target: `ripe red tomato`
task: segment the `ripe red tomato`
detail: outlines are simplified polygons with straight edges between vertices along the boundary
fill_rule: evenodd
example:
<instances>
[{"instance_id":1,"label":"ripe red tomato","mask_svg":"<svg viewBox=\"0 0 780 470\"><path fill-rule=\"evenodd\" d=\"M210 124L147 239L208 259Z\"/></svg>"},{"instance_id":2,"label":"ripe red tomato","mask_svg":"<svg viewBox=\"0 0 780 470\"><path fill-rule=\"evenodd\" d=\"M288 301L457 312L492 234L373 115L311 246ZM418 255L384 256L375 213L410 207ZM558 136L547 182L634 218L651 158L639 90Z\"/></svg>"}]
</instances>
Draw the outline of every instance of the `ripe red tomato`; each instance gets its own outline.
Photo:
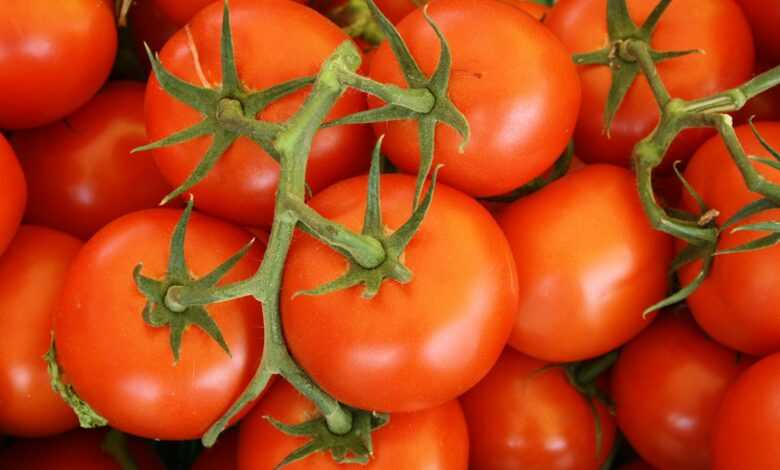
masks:
<instances>
[{"instance_id":1,"label":"ripe red tomato","mask_svg":"<svg viewBox=\"0 0 780 470\"><path fill-rule=\"evenodd\" d=\"M596 424L593 412L587 400L569 382L562 368L542 369L550 364L521 354L508 348L488 375L460 398L470 435L470 469L475 470L521 469L570 470L598 470L610 454L615 439L615 424L606 407L596 402L602 433L601 449L596 449Z\"/></svg>"},{"instance_id":2,"label":"ripe red tomato","mask_svg":"<svg viewBox=\"0 0 780 470\"><path fill-rule=\"evenodd\" d=\"M752 355L763 355L780 350L780 318L776 315L774 306L780 304L780 293L777 288L780 277L780 245L758 251L720 256L715 259L709 276L687 301L697 321L707 333L724 345ZM717 220L720 225L745 205L760 198L758 194L750 192L721 140L716 137L704 144L696 153L685 171L685 176L709 207L717 209L721 213ZM760 144L748 126L741 126L735 129L738 137L748 155L772 158ZM719 249L734 248L766 234L747 231L733 233L725 229L718 244ZM776 122L756 123L760 134L775 148L780 148L780 123ZM688 284L701 270L701 262L689 264L680 271L681 282ZM780 184L780 173L766 165L754 162L755 168L770 181ZM748 218L744 223L778 220L780 210L773 210ZM684 194L683 205L688 211L698 211L697 206L690 194Z\"/></svg>"},{"instance_id":3,"label":"ripe red tomato","mask_svg":"<svg viewBox=\"0 0 780 470\"><path fill-rule=\"evenodd\" d=\"M712 442L713 470L754 469L769 469L780 468L780 450L777 445L780 435L780 354L774 354L761 360L750 368L730 387L722 401L715 424Z\"/></svg>"},{"instance_id":4,"label":"ripe red tomato","mask_svg":"<svg viewBox=\"0 0 780 470\"><path fill-rule=\"evenodd\" d=\"M633 448L647 461L659 468L671 470L707 470L711 468L710 440L714 427L718 407L728 387L746 367L746 361L741 361L737 353L724 347L705 336L689 315L666 313L651 326L624 347L612 373L612 397L615 403L618 424Z\"/></svg>"},{"instance_id":5,"label":"ripe red tomato","mask_svg":"<svg viewBox=\"0 0 780 470\"><path fill-rule=\"evenodd\" d=\"M549 13L551 7L529 0L500 0L506 3L513 5L521 9L539 21L543 21Z\"/></svg>"},{"instance_id":6,"label":"ripe red tomato","mask_svg":"<svg viewBox=\"0 0 780 470\"><path fill-rule=\"evenodd\" d=\"M517 264L520 292L519 309L509 344L526 354L554 362L576 361L601 355L623 344L649 324L650 320L642 317L643 310L663 298L667 287L667 273L672 253L671 237L651 229L639 202L635 183L629 170L607 165L589 165L560 179L528 197L518 200L502 212L499 221L511 245Z\"/></svg>"},{"instance_id":7,"label":"ripe red tomato","mask_svg":"<svg viewBox=\"0 0 780 470\"><path fill-rule=\"evenodd\" d=\"M748 101L743 108L734 114L734 119L736 123L741 124L747 123L751 118L761 121L780 121L780 87L775 87L755 97ZM755 73L757 74L773 68L766 64L757 64Z\"/></svg>"},{"instance_id":8,"label":"ripe red tomato","mask_svg":"<svg viewBox=\"0 0 780 470\"><path fill-rule=\"evenodd\" d=\"M216 2L215 0L146 0L150 3L163 15L169 18L178 26L182 26L187 23L201 10L205 7ZM306 0L291 0L300 3L306 3Z\"/></svg>"},{"instance_id":9,"label":"ripe red tomato","mask_svg":"<svg viewBox=\"0 0 780 470\"><path fill-rule=\"evenodd\" d=\"M199 328L191 326L183 333L180 360L175 364L169 342L170 328L154 328L143 322L142 315L146 300L135 285L132 269L139 263L143 263L143 275L160 280L166 271L171 233L181 214L178 210L156 209L133 213L117 219L99 231L84 247L72 265L54 321L54 328L59 362L64 369L66 381L74 387L77 393L115 428L144 437L163 439L191 439L199 437L227 408L246 386L258 365L262 348L262 329L259 303L247 298L208 306L207 309L219 326L232 355L228 356L215 341ZM193 214L187 229L185 255L189 269L195 277L202 277L235 253L250 237L246 232L210 217ZM253 275L259 263L263 251L255 246L224 278L222 282L233 282Z\"/></svg>"},{"instance_id":10,"label":"ripe red tomato","mask_svg":"<svg viewBox=\"0 0 780 470\"><path fill-rule=\"evenodd\" d=\"M475 196L491 196L505 193L528 182L545 171L558 157L570 139L579 108L580 90L575 68L566 50L547 28L517 8L494 0L433 0L427 10L445 34L452 52L452 69L449 85L449 98L467 118L471 128L471 140L464 154L459 153L461 138L453 128L438 124L434 161L445 165L441 172L441 181ZM416 173L419 161L418 126L415 121L394 121L375 124L375 134L386 134L383 150L397 167L408 173ZM422 11L415 11L398 24L398 28L424 73L431 74L438 62L440 48L435 33L424 19ZM388 44L384 42L371 60L371 79L408 87ZM381 101L369 98L370 106L381 106Z\"/></svg>"},{"instance_id":11,"label":"ripe red tomato","mask_svg":"<svg viewBox=\"0 0 780 470\"><path fill-rule=\"evenodd\" d=\"M393 281L384 282L377 296L370 301L362 298L362 286L319 296L292 296L298 291L315 288L343 274L347 266L344 258L303 233L295 239L288 258L281 297L284 331L292 354L319 385L341 401L360 408L390 412L413 411L438 405L455 398L480 380L497 360L507 340L517 307L517 286L511 252L497 224L480 204L457 191L438 184L428 213L420 229L404 251L404 262L414 275L410 283L402 285ZM367 177L358 177L338 183L312 198L311 205L324 216L356 231L362 227L367 181ZM415 179L405 174L382 175L382 211L384 224L394 230L407 220L412 206Z\"/></svg>"},{"instance_id":12,"label":"ripe red tomato","mask_svg":"<svg viewBox=\"0 0 780 470\"><path fill-rule=\"evenodd\" d=\"M316 74L323 62L347 36L333 24L312 10L286 0L235 0L230 3L233 38L237 65L242 82L251 89L263 89L290 80ZM279 165L256 144L245 138L239 138L223 156L206 178L193 188L196 206L204 211L244 225L269 225L273 217L274 200L279 174ZM367 168L374 139L368 126L339 126L319 131L314 141L309 160L307 181L312 191L316 192L341 179L361 173ZM157 140L199 122L204 118L198 111L178 101L162 90L153 76L148 83L146 102L146 122L150 140ZM221 81L220 48L222 2L217 2L199 13L188 25L198 52L203 73L212 85ZM179 185L192 171L210 146L212 137L202 137L191 141L154 151L157 164L166 179L173 185ZM185 29L180 31L166 44L161 53L161 61L173 74L201 87ZM280 122L292 116L302 104L308 91L302 90L275 102L260 114L261 119ZM329 118L335 118L363 110L365 106L365 98L354 90L347 93L339 100Z\"/></svg>"},{"instance_id":13,"label":"ripe red tomato","mask_svg":"<svg viewBox=\"0 0 780 470\"><path fill-rule=\"evenodd\" d=\"M81 246L78 240L66 234L45 228L30 226L22 226L6 252L0 258L0 320L5 331L11 332L0 344L0 421L0 433L18 436L35 437L56 434L78 426L73 412L51 387L46 364L43 357L49 348L51 338L52 316L69 267Z\"/></svg>"},{"instance_id":14,"label":"ripe red tomato","mask_svg":"<svg viewBox=\"0 0 780 470\"><path fill-rule=\"evenodd\" d=\"M0 6L0 69L4 71L0 76L0 128L13 129L35 127L55 121L74 111L94 95L109 75L117 49L117 36L114 18L109 2L92 0L72 0L65 2L52 2L48 0L5 0Z\"/></svg>"},{"instance_id":15,"label":"ripe red tomato","mask_svg":"<svg viewBox=\"0 0 780 470\"><path fill-rule=\"evenodd\" d=\"M15 154L5 137L0 132L0 179L3 183L0 189L0 255L4 252L14 236L22 219L27 199L27 188L24 174Z\"/></svg>"},{"instance_id":16,"label":"ripe red tomato","mask_svg":"<svg viewBox=\"0 0 780 470\"><path fill-rule=\"evenodd\" d=\"M657 64L660 75L672 96L687 99L703 97L737 85L749 79L754 63L753 45L749 25L734 0L679 0L672 2L660 20L652 38L652 47L660 51L701 49L704 53L668 60ZM634 145L642 138L649 134L658 121L659 112L651 91L644 77L639 77L626 96L612 124L610 138L603 131L603 116L611 81L610 69L606 66L580 66L583 94L582 109L575 134L575 142L578 154L587 162L604 162L628 166ZM591 52L604 47L607 43L606 8L607 0L561 0L552 9L545 23L573 53ZM711 132L702 130L687 130L677 139L665 159L670 162L687 159ZM630 0L627 4L633 20L641 25L657 4L658 0Z\"/></svg>"},{"instance_id":17,"label":"ripe red tomato","mask_svg":"<svg viewBox=\"0 0 780 470\"><path fill-rule=\"evenodd\" d=\"M768 2L765 0L738 0L752 28L757 50L758 56L772 65L780 64L780 40L777 35L777 27L780 22L780 5L774 2Z\"/></svg>"},{"instance_id":18,"label":"ripe red tomato","mask_svg":"<svg viewBox=\"0 0 780 470\"><path fill-rule=\"evenodd\" d=\"M122 470L123 468L116 460L102 449L106 430L77 430L65 434L43 439L16 440L7 448L0 451L0 468L7 469L46 470ZM140 470L164 470L164 466L149 446L136 439L129 438L127 444L132 460Z\"/></svg>"},{"instance_id":19,"label":"ripe red tomato","mask_svg":"<svg viewBox=\"0 0 780 470\"><path fill-rule=\"evenodd\" d=\"M140 61L149 72L150 66L147 54L144 45L145 43L154 51L159 51L173 34L181 27L159 10L156 5L154 0L135 0L129 12L129 25L132 32L133 44Z\"/></svg>"},{"instance_id":20,"label":"ripe red tomato","mask_svg":"<svg viewBox=\"0 0 780 470\"><path fill-rule=\"evenodd\" d=\"M238 470L237 454L238 444L238 431L234 430L223 433L213 447L204 449L192 466L191 470Z\"/></svg>"},{"instance_id":21,"label":"ripe red tomato","mask_svg":"<svg viewBox=\"0 0 780 470\"><path fill-rule=\"evenodd\" d=\"M397 23L413 11L418 8L418 4L425 3L419 0L375 0L376 4L384 14L393 24Z\"/></svg>"},{"instance_id":22,"label":"ripe red tomato","mask_svg":"<svg viewBox=\"0 0 780 470\"><path fill-rule=\"evenodd\" d=\"M389 423L372 434L374 455L367 465L351 464L336 464L328 453L317 453L284 468L291 470L338 470L346 468L374 470L415 469L438 470L466 470L468 462L468 433L461 408L457 401L453 400L436 407L412 413L400 413L391 415ZM242 421L239 434L238 459L240 470L256 470L273 468L289 454L306 443L305 438L287 436L271 425L265 417L270 416L286 424L298 424L316 417L317 411L313 404L284 381L278 380L250 414Z\"/></svg>"},{"instance_id":23,"label":"ripe red tomato","mask_svg":"<svg viewBox=\"0 0 780 470\"><path fill-rule=\"evenodd\" d=\"M155 207L170 190L149 154L130 155L130 150L146 143L143 115L144 88L142 84L131 82L113 82L86 105L67 119L43 128L15 133L12 140L25 172L28 185L28 199L26 221L65 231L86 240L100 228L121 215L142 209Z\"/></svg>"}]
</instances>

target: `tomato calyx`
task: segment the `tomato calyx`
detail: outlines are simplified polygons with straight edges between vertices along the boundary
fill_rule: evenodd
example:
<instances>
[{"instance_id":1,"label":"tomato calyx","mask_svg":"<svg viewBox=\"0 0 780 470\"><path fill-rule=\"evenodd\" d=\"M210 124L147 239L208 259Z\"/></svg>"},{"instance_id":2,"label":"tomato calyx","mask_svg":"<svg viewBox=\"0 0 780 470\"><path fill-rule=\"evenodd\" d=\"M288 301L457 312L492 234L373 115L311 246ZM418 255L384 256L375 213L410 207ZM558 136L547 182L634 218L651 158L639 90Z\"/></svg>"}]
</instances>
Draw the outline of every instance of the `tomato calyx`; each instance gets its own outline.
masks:
<instances>
[{"instance_id":1,"label":"tomato calyx","mask_svg":"<svg viewBox=\"0 0 780 470\"><path fill-rule=\"evenodd\" d=\"M53 390L62 397L62 398L74 412L77 417L82 428L92 428L105 426L109 423L105 418L101 416L88 404L78 396L72 385L68 384L64 381L63 371L57 360L56 346L53 336L52 338L50 348L44 356L46 362L51 385Z\"/></svg>"},{"instance_id":2,"label":"tomato calyx","mask_svg":"<svg viewBox=\"0 0 780 470\"><path fill-rule=\"evenodd\" d=\"M325 12L326 16L339 26L350 36L354 38L359 38L364 40L373 46L377 46L385 37L382 30L375 20L367 4L366 0L348 0L342 4L329 9Z\"/></svg>"}]
</instances>

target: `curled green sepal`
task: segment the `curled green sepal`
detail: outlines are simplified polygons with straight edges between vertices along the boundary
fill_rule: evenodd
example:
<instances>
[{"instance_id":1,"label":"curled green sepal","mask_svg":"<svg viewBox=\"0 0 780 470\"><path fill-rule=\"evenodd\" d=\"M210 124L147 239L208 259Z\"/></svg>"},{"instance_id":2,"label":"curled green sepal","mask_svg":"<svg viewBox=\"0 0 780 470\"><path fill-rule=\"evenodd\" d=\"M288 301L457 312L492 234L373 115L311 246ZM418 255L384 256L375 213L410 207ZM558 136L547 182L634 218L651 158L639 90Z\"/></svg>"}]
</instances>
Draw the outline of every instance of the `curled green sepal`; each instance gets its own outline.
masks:
<instances>
[{"instance_id":1,"label":"curled green sepal","mask_svg":"<svg viewBox=\"0 0 780 470\"><path fill-rule=\"evenodd\" d=\"M210 273L200 279L192 278L186 264L184 254L184 243L187 224L192 213L193 201L191 197L175 228L171 239L168 269L164 279L156 280L142 275L142 263L136 266L133 273L137 288L148 299L143 311L143 319L150 327L170 327L170 343L175 362L179 361L182 336L185 329L190 325L197 326L212 338L230 356L230 350L217 324L209 314L204 305L183 305L177 301L177 294L183 289L190 291L201 289L205 290L214 286L248 251L254 240L249 243Z\"/></svg>"},{"instance_id":2,"label":"curled green sepal","mask_svg":"<svg viewBox=\"0 0 780 470\"><path fill-rule=\"evenodd\" d=\"M52 334L50 348L44 356L46 363L52 389L69 405L76 415L82 428L93 428L106 426L109 422L100 415L78 396L73 387L63 381L63 373L57 359L55 340Z\"/></svg>"},{"instance_id":3,"label":"curled green sepal","mask_svg":"<svg viewBox=\"0 0 780 470\"><path fill-rule=\"evenodd\" d=\"M362 296L367 299L373 298L378 292L383 282L388 278L404 284L412 280L412 273L402 262L403 252L420 227L432 201L439 167L434 170L429 189L420 204L415 208L407 221L393 233L387 235L382 219L380 204L380 174L381 158L380 153L383 136L378 139L373 152L368 182L368 194L362 234L378 240L385 250L385 260L375 268L366 268L354 261L347 253L343 253L349 265L345 274L338 278L312 290L300 291L294 295L321 295L363 284L364 288Z\"/></svg>"},{"instance_id":4,"label":"curled green sepal","mask_svg":"<svg viewBox=\"0 0 780 470\"><path fill-rule=\"evenodd\" d=\"M701 245L702 246L689 244L675 257L670 268L670 273L675 273L682 267L698 260L702 260L702 267L692 281L657 303L647 308L643 312L643 317L646 317L652 313L685 300L698 289L710 273L712 266L715 253L715 244Z\"/></svg>"},{"instance_id":5,"label":"curled green sepal","mask_svg":"<svg viewBox=\"0 0 780 470\"><path fill-rule=\"evenodd\" d=\"M211 145L196 167L183 183L166 196L160 204L164 204L183 194L202 180L214 166L219 159L240 136L246 136L262 147L265 152L278 161L279 157L272 143L282 128L279 124L256 120L256 115L271 103L312 83L313 77L295 79L260 91L251 91L244 86L239 77L235 61L228 3L224 2L221 38L221 54L222 84L214 87L207 86L199 87L176 77L165 68L158 57L146 45L146 50L154 73L160 85L168 94L200 112L205 118L200 122L157 141L134 149L133 153L179 144L201 136L212 135L213 139Z\"/></svg>"},{"instance_id":6,"label":"curled green sepal","mask_svg":"<svg viewBox=\"0 0 780 470\"><path fill-rule=\"evenodd\" d=\"M123 470L139 470L128 448L127 438L125 434L115 429L110 429L104 437L101 446L101 450L112 458L119 466Z\"/></svg>"},{"instance_id":7,"label":"curled green sepal","mask_svg":"<svg viewBox=\"0 0 780 470\"><path fill-rule=\"evenodd\" d=\"M349 432L342 435L334 434L329 430L325 419L321 417L296 425L287 425L269 416L265 417L271 424L282 432L290 436L311 438L306 444L294 451L275 467L276 470L280 469L292 463L303 459L314 453L328 451L337 463L350 464L367 464L373 453L372 432L390 422L387 414L372 412L347 407L351 411L354 418L353 425Z\"/></svg>"}]
</instances>

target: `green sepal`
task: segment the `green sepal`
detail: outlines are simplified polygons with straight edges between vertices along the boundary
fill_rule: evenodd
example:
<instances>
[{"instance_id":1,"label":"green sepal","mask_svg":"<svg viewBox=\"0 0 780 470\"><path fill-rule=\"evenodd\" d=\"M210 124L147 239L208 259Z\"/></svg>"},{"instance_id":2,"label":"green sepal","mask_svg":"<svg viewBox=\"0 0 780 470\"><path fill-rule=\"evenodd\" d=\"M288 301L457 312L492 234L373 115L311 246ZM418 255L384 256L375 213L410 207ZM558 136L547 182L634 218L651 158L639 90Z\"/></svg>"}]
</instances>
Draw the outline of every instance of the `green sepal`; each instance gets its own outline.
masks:
<instances>
[{"instance_id":1,"label":"green sepal","mask_svg":"<svg viewBox=\"0 0 780 470\"><path fill-rule=\"evenodd\" d=\"M731 227L748 218L767 210L780 208L780 205L769 199L763 198L750 203L744 206L727 220L722 226L721 230Z\"/></svg>"},{"instance_id":2,"label":"green sepal","mask_svg":"<svg viewBox=\"0 0 780 470\"><path fill-rule=\"evenodd\" d=\"M748 121L750 127L752 132L759 142L770 154L774 159L780 161L780 152L773 148L760 133L754 124L754 116L751 116Z\"/></svg>"},{"instance_id":3,"label":"green sepal","mask_svg":"<svg viewBox=\"0 0 780 470\"><path fill-rule=\"evenodd\" d=\"M709 210L709 206L705 202L701 196L685 177L679 169L680 162L682 161L678 160L673 163L673 169L676 176L683 186L686 191L695 201L699 209L700 214L704 214Z\"/></svg>"},{"instance_id":4,"label":"green sepal","mask_svg":"<svg viewBox=\"0 0 780 470\"><path fill-rule=\"evenodd\" d=\"M108 424L107 420L96 412L89 404L79 397L72 385L66 384L63 380L63 372L57 360L56 346L54 336L52 335L50 347L44 357L46 363L52 389L57 393L74 412L78 419L80 427L85 428L93 428L105 426Z\"/></svg>"},{"instance_id":5,"label":"green sepal","mask_svg":"<svg viewBox=\"0 0 780 470\"><path fill-rule=\"evenodd\" d=\"M711 269L715 253L715 246L704 246L688 245L674 258L669 272L674 273L682 267L697 260L702 260L703 264L702 268L695 278L687 285L682 287L671 295L644 310L643 317L647 316L654 312L683 301L696 291L708 276Z\"/></svg>"},{"instance_id":6,"label":"green sepal","mask_svg":"<svg viewBox=\"0 0 780 470\"><path fill-rule=\"evenodd\" d=\"M109 429L103 439L101 446L101 450L112 458L119 466L121 470L139 470L128 448L127 438L124 433L115 429Z\"/></svg>"}]
</instances>

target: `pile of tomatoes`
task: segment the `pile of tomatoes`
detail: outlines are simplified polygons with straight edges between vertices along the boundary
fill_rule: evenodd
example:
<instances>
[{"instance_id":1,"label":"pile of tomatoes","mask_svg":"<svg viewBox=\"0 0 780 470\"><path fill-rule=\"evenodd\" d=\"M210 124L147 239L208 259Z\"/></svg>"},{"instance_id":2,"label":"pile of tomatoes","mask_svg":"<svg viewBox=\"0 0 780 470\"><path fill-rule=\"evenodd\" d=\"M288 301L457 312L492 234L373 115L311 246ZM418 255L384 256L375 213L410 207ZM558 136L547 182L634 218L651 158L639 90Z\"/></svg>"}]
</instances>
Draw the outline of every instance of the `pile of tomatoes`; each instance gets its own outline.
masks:
<instances>
[{"instance_id":1,"label":"pile of tomatoes","mask_svg":"<svg viewBox=\"0 0 780 470\"><path fill-rule=\"evenodd\" d=\"M761 250L716 257L706 281L686 300L659 312L642 313L699 274L702 262L673 263L683 244L649 224L631 168L632 148L658 124L660 112L645 77L635 79L606 132L604 118L614 71L604 65L575 65L571 56L601 49L608 43L607 0L560 0L551 5L519 0L430 0L374 0L404 41L415 64L401 63L387 40L375 45L359 34L372 19L360 0L133 0L126 17L117 17L127 2L106 0L2 0L0 9L0 285L0 469L272 469L308 443L312 432L294 433L324 410L279 376L233 420L212 449L197 442L252 382L264 352L263 298L248 296L180 310L201 316L196 324L173 317L157 321L146 291L158 289L167 303L171 286L207 277L238 252L216 284L219 288L251 278L267 257L286 257L278 302L286 349L310 380L347 410L365 410L389 420L363 439L370 469L721 470L780 468L780 248L780 236ZM425 218L397 258L405 272L382 281L373 297L362 284L312 296L307 294L350 270L344 250L330 249L308 229L297 231L284 254L276 247L280 162L256 139L243 135L218 149L219 136L199 128L222 118L195 90L220 91L225 71L223 20L226 7L241 90L257 91L316 74L338 46L355 34L363 62L351 79L366 86L421 87L409 75L433 76L451 58L445 93L468 123L467 136L440 120L431 138L437 177ZM371 208L365 194L378 182L383 235L367 233L387 242L404 230L418 205L415 191L427 120L408 118L363 124L323 126L312 140L305 175L308 207L338 226L360 234ZM655 51L694 51L656 63L669 95L688 100L720 93L780 64L780 4L761 0L677 0L667 5L650 40ZM711 129L694 129L678 136L653 178L660 203L670 211L706 212L718 227L760 196L748 189L723 140ZM765 180L780 184L780 153L780 88L759 95L733 116L737 138ZM312 91L309 81L257 108L256 119L284 131ZM382 108L384 101L350 86L328 113L327 121ZM283 467L291 469L361 468L360 464L336 463L332 445ZM156 54L162 67L191 91L189 101L172 96L149 60ZM755 231L723 230L717 249L727 250L759 238ZM639 25L655 13L657 0L627 0L630 17ZM181 197L170 197L214 151L214 165ZM743 220L772 229L780 218L779 208ZM373 180L368 175L377 138L381 143L383 174ZM546 178L572 148L576 157L560 178ZM171 242L185 220L182 259ZM196 129L160 148L147 146L187 129ZM88 417L107 428L80 429ZM447 41L445 55L433 24Z\"/></svg>"}]
</instances>

